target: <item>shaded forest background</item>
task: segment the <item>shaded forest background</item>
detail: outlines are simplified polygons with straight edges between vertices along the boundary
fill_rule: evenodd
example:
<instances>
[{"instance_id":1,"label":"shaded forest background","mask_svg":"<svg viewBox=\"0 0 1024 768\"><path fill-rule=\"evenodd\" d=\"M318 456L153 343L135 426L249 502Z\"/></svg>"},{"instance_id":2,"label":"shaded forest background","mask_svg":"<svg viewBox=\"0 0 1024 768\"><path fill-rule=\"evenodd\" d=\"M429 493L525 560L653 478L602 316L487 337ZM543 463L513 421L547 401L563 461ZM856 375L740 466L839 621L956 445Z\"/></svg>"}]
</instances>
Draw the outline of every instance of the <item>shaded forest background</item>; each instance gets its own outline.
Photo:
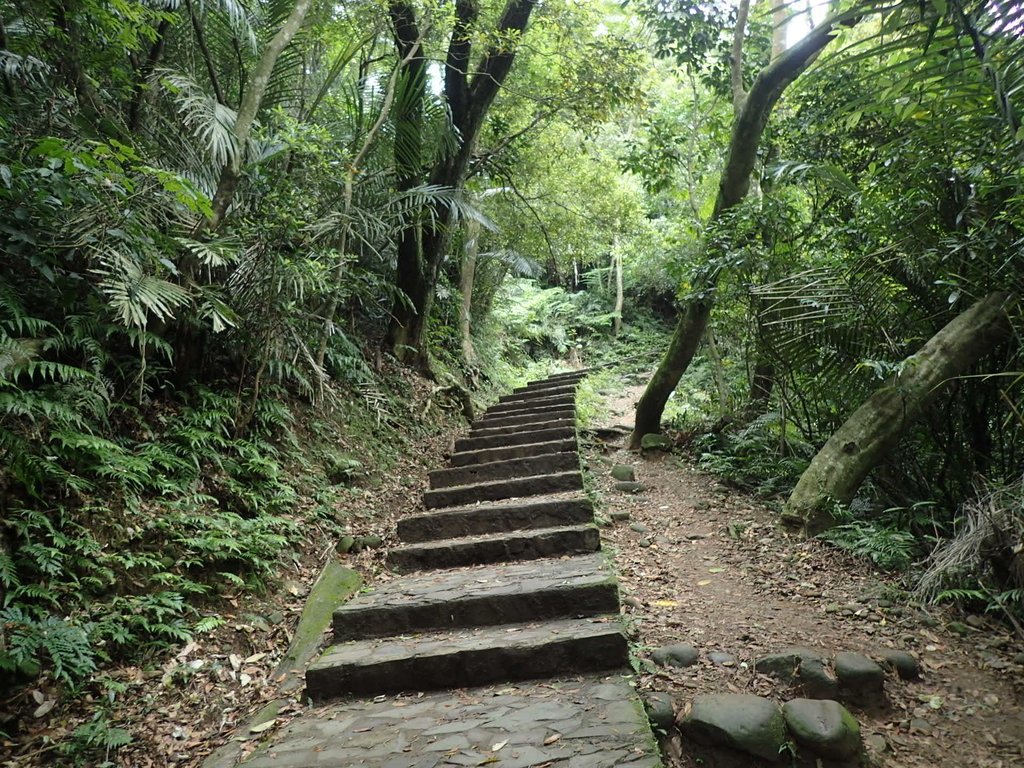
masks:
<instances>
[{"instance_id":1,"label":"shaded forest background","mask_svg":"<svg viewBox=\"0 0 1024 768\"><path fill-rule=\"evenodd\" d=\"M635 434L665 430L705 468L775 502L798 524L907 577L921 596L988 609L1019 629L1024 611L1024 418L1019 297L1024 279L1024 130L1016 103L1024 79L1024 21L1014 4L955 0L817 5L639 0L635 2L210 0L0 0L0 684L12 691L44 681L76 695L116 695L101 671L118 661L153 659L219 625L218 600L240 590L264 590L315 524L327 539L345 528L334 507L352 484L387 467L409 442L515 383L567 365L608 366L593 378L606 384L627 370L652 374ZM852 462L846 431L857 413L866 431L895 424L842 488L832 484ZM428 379L430 418L409 404Z\"/></svg>"}]
</instances>

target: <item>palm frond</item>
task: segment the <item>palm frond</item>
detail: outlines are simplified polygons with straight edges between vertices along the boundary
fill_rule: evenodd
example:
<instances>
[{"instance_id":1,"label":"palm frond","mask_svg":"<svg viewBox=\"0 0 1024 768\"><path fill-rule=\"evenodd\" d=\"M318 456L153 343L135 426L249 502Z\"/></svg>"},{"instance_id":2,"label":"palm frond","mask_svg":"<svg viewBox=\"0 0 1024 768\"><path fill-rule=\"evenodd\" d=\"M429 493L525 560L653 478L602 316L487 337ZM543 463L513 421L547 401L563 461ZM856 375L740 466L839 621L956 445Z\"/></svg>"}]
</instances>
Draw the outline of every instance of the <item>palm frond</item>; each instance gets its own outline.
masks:
<instances>
[{"instance_id":1,"label":"palm frond","mask_svg":"<svg viewBox=\"0 0 1024 768\"><path fill-rule=\"evenodd\" d=\"M236 118L235 111L220 103L212 96L208 94L196 83L184 74L167 71L162 74L162 81L168 91L174 98L177 110L185 126L204 147L209 154L210 161L219 168L235 160L240 149L233 133L233 129Z\"/></svg>"}]
</instances>

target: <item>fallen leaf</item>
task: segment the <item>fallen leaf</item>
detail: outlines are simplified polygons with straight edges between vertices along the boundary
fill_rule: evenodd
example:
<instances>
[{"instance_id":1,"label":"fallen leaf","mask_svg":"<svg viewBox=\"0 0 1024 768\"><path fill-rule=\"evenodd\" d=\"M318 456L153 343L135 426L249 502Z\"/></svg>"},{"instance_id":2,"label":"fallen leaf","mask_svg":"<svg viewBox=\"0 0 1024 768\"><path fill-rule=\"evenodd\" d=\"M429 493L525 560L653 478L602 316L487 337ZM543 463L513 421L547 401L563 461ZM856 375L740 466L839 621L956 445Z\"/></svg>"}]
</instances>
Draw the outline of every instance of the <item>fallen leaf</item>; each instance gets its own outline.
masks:
<instances>
[{"instance_id":1,"label":"fallen leaf","mask_svg":"<svg viewBox=\"0 0 1024 768\"><path fill-rule=\"evenodd\" d=\"M553 733L543 740L544 745L550 745L555 743L561 739L562 734L558 733Z\"/></svg>"},{"instance_id":2,"label":"fallen leaf","mask_svg":"<svg viewBox=\"0 0 1024 768\"><path fill-rule=\"evenodd\" d=\"M491 751L496 752L502 749L508 743L507 740L495 743L491 747Z\"/></svg>"},{"instance_id":3,"label":"fallen leaf","mask_svg":"<svg viewBox=\"0 0 1024 768\"><path fill-rule=\"evenodd\" d=\"M39 718L43 717L51 711L56 706L56 699L51 699L46 701L45 701L37 707L33 713L34 718Z\"/></svg>"},{"instance_id":4,"label":"fallen leaf","mask_svg":"<svg viewBox=\"0 0 1024 768\"><path fill-rule=\"evenodd\" d=\"M704 586L708 585L712 583L712 580L708 579L704 579L697 582L697 586Z\"/></svg>"},{"instance_id":5,"label":"fallen leaf","mask_svg":"<svg viewBox=\"0 0 1024 768\"><path fill-rule=\"evenodd\" d=\"M254 663L259 661L267 656L267 654L262 652L261 653L257 653L250 656L243 661L246 663Z\"/></svg>"},{"instance_id":6,"label":"fallen leaf","mask_svg":"<svg viewBox=\"0 0 1024 768\"><path fill-rule=\"evenodd\" d=\"M723 567L713 567L708 569L708 572L714 574L720 573L725 571L726 569Z\"/></svg>"},{"instance_id":7,"label":"fallen leaf","mask_svg":"<svg viewBox=\"0 0 1024 768\"><path fill-rule=\"evenodd\" d=\"M258 724L253 726L249 729L251 733L261 733L266 731L272 727L276 722L276 718Z\"/></svg>"},{"instance_id":8,"label":"fallen leaf","mask_svg":"<svg viewBox=\"0 0 1024 768\"><path fill-rule=\"evenodd\" d=\"M671 600L656 600L652 602L654 605L664 607L674 607L678 606L678 602Z\"/></svg>"}]
</instances>

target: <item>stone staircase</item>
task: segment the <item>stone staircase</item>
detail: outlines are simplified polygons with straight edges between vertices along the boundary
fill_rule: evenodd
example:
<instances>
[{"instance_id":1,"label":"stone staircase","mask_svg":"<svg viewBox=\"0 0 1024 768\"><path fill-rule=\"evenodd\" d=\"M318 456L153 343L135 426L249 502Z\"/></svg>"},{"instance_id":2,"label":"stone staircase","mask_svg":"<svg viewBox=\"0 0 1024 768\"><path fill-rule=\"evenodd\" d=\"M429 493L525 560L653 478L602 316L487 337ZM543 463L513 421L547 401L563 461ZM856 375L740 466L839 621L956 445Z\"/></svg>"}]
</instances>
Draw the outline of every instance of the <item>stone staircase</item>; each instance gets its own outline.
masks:
<instances>
[{"instance_id":1,"label":"stone staircase","mask_svg":"<svg viewBox=\"0 0 1024 768\"><path fill-rule=\"evenodd\" d=\"M397 531L401 544L389 551L388 564L404 575L339 607L333 615L333 644L307 669L306 695L316 703L328 703L329 716L311 725L307 717L293 723L246 766L309 766L316 765L423 766L496 764L524 768L552 763L586 766L661 765L641 704L626 680L629 648L620 621L616 579L602 552L590 500L584 495L575 430L575 391L583 373L567 373L529 384L502 398L471 426L468 437L457 439L449 467L430 472L430 489L423 494L424 511L401 518ZM417 701L434 702L430 722L449 722L446 734L467 732L441 755L437 736L421 716L422 727L393 716L393 734L372 720L380 739L402 743L396 750L371 743L350 727L338 732L337 722L355 723L368 704L350 697L372 696L378 705L386 694L469 688L463 694L418 695ZM461 730L463 702L507 694L509 703L482 720L475 714ZM473 687L540 679L546 682L495 690ZM548 717L554 692L565 692L555 719ZM518 719L507 720L509 708L518 712ZM514 751L500 752L510 743L518 744Z\"/></svg>"}]
</instances>

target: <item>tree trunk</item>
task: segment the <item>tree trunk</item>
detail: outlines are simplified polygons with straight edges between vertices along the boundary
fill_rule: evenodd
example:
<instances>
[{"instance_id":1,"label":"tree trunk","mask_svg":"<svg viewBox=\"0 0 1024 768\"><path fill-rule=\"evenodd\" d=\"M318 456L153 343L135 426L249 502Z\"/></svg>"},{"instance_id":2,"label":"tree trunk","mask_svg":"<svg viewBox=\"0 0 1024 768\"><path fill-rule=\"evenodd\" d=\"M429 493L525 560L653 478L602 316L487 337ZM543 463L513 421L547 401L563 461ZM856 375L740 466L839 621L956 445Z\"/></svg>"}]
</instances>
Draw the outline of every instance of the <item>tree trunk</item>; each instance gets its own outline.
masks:
<instances>
[{"instance_id":1,"label":"tree trunk","mask_svg":"<svg viewBox=\"0 0 1024 768\"><path fill-rule=\"evenodd\" d=\"M849 504L871 470L895 447L906 430L938 395L944 384L961 374L987 354L1010 334L1010 325L1004 307L1008 294L994 292L977 302L942 328L915 354L904 361L901 372L868 398L828 440L802 475L784 508L783 519L788 525L802 526L806 535L814 535L836 524L831 512L834 504Z\"/></svg>"},{"instance_id":2,"label":"tree trunk","mask_svg":"<svg viewBox=\"0 0 1024 768\"><path fill-rule=\"evenodd\" d=\"M808 67L835 36L834 23L828 20L760 72L734 121L730 142L709 227L747 196L762 134L775 104L786 88ZM637 449L644 434L658 432L665 404L691 361L706 327L714 301L714 293L718 279L718 271L709 268L701 273L695 281L693 293L697 297L690 302L680 317L665 355L638 403L633 432L630 437L629 446ZM717 245L713 241L704 246L708 264L712 263Z\"/></svg>"},{"instance_id":3,"label":"tree trunk","mask_svg":"<svg viewBox=\"0 0 1024 768\"><path fill-rule=\"evenodd\" d=\"M217 189L212 202L212 213L207 224L209 230L216 230L220 225L228 208L233 200L241 177L246 147L251 130L278 58L298 32L311 5L313 0L296 0L292 10L268 44L253 71L250 83L242 99L232 131L235 145L234 153L222 169Z\"/></svg>"},{"instance_id":4,"label":"tree trunk","mask_svg":"<svg viewBox=\"0 0 1024 768\"><path fill-rule=\"evenodd\" d=\"M459 148L435 164L428 183L459 191L463 189L474 147L488 111L513 65L516 53L515 43L525 30L537 0L508 0L497 26L498 42L489 48L476 67L471 67L473 30L478 14L475 0L455 0L455 18L446 59L444 93L460 138ZM399 248L395 286L405 295L395 300L386 344L399 360L429 371L429 351L426 344L427 325L432 306L439 267L449 247L454 215L452 208L442 204L432 210L431 224L423 226L418 253Z\"/></svg>"},{"instance_id":5,"label":"tree trunk","mask_svg":"<svg viewBox=\"0 0 1024 768\"><path fill-rule=\"evenodd\" d=\"M745 419L751 420L763 414L767 409L775 383L775 369L773 364L759 353L754 366L744 412Z\"/></svg>"},{"instance_id":6,"label":"tree trunk","mask_svg":"<svg viewBox=\"0 0 1024 768\"><path fill-rule=\"evenodd\" d=\"M615 276L615 281L616 295L613 318L613 336L617 337L621 329L622 315L624 304L623 269L621 251L616 247L613 254L613 265Z\"/></svg>"},{"instance_id":7,"label":"tree trunk","mask_svg":"<svg viewBox=\"0 0 1024 768\"><path fill-rule=\"evenodd\" d=\"M476 368L479 362L472 337L472 300L481 227L480 223L474 219L466 222L463 258L460 273L460 286L461 300L459 316L460 333L464 364L469 368Z\"/></svg>"}]
</instances>

